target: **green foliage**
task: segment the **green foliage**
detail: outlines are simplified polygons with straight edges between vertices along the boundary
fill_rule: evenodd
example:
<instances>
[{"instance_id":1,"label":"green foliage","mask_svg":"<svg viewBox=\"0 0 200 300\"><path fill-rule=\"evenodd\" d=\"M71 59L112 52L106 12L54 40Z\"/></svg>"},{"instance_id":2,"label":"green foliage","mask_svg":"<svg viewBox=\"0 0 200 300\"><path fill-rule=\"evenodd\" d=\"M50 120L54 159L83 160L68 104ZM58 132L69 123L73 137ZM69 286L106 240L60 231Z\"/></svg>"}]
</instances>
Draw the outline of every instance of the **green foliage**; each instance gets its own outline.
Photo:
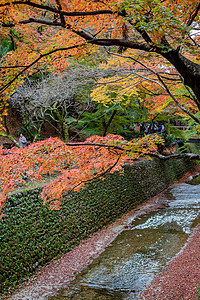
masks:
<instances>
[{"instance_id":1,"label":"green foliage","mask_svg":"<svg viewBox=\"0 0 200 300\"><path fill-rule=\"evenodd\" d=\"M110 107L106 107L101 104L96 104L98 105L93 104L93 107L91 111L86 111L84 112L80 111L80 115L82 115L82 117L78 123L77 124L76 128L80 130L81 134L92 135L102 135L103 127L103 120L106 122L110 118L112 114L115 109L115 107L111 106ZM110 127L108 131L109 133L111 127ZM113 126L113 122L112 123L112 128ZM113 121L115 122L116 123L114 119ZM112 133L114 133L113 130Z\"/></svg>"},{"instance_id":2,"label":"green foliage","mask_svg":"<svg viewBox=\"0 0 200 300\"><path fill-rule=\"evenodd\" d=\"M187 128L185 132L186 136L187 134L187 139L188 139L195 136L198 137L199 135L200 130L200 126L199 124L195 124L197 123L192 119L189 119ZM195 115L196 118L200 119L200 112L197 112Z\"/></svg>"},{"instance_id":3,"label":"green foliage","mask_svg":"<svg viewBox=\"0 0 200 300\"><path fill-rule=\"evenodd\" d=\"M0 58L1 58L8 52L12 50L12 44L9 38L1 38L0 45Z\"/></svg>"},{"instance_id":4,"label":"green foliage","mask_svg":"<svg viewBox=\"0 0 200 300\"><path fill-rule=\"evenodd\" d=\"M133 138L135 132L132 129L132 124L135 122L139 122L147 119L148 112L143 108L139 107L136 103L137 99L132 99L128 101L127 97L124 97L120 103L113 103L105 105L100 103L96 103L95 101L91 102L91 106L89 110L85 111L80 111L79 113L80 117L78 123L71 124L72 128L76 128L81 131L81 134L92 135L102 135L105 126L109 121L113 113L113 112L117 111L109 126L106 133L118 134L126 138ZM112 96L114 97L114 93Z\"/></svg>"},{"instance_id":5,"label":"green foliage","mask_svg":"<svg viewBox=\"0 0 200 300\"><path fill-rule=\"evenodd\" d=\"M35 139L34 138L38 132L38 130L40 127L40 122L36 122L31 124L31 123L26 124L26 122L22 122L23 126L19 128L16 132L16 135L19 136L21 132L27 139L28 140L30 140L31 142ZM42 137L40 134L37 139L37 140L41 140L42 138Z\"/></svg>"},{"instance_id":6,"label":"green foliage","mask_svg":"<svg viewBox=\"0 0 200 300\"><path fill-rule=\"evenodd\" d=\"M173 125L169 123L166 123L165 126L166 132L175 139L178 138L176 139L181 139L186 140L187 138L186 132L177 128Z\"/></svg>"},{"instance_id":7,"label":"green foliage","mask_svg":"<svg viewBox=\"0 0 200 300\"><path fill-rule=\"evenodd\" d=\"M158 151L161 152L165 149L173 146L176 144L176 141L173 135L171 134L167 134L166 132L161 134L158 133L158 135L162 137L164 141L164 145L159 144L158 147Z\"/></svg>"},{"instance_id":8,"label":"green foliage","mask_svg":"<svg viewBox=\"0 0 200 300\"><path fill-rule=\"evenodd\" d=\"M3 58L4 54L5 56L7 52L14 50L18 47L17 46L16 42L18 41L22 41L22 37L20 36L19 32L18 32L14 29L10 29L9 34L4 35L0 35L0 58Z\"/></svg>"}]
</instances>

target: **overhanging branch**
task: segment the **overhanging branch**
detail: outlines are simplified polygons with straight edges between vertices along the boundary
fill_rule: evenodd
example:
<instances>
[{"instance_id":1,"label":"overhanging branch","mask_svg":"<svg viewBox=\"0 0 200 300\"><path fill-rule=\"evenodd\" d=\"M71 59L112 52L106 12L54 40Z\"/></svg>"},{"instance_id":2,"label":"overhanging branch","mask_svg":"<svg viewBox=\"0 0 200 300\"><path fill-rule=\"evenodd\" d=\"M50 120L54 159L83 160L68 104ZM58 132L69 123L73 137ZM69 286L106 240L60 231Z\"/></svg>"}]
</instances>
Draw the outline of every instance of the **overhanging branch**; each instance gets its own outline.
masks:
<instances>
[{"instance_id":1,"label":"overhanging branch","mask_svg":"<svg viewBox=\"0 0 200 300\"><path fill-rule=\"evenodd\" d=\"M70 190L70 193L74 191L73 190L79 186L84 183L87 183L99 178L104 176L104 175L108 173L116 166L119 161L121 157L121 154L119 154L116 161L115 162L115 163L108 168L102 172L98 174L90 179L85 180L80 182Z\"/></svg>"},{"instance_id":2,"label":"overhanging branch","mask_svg":"<svg viewBox=\"0 0 200 300\"><path fill-rule=\"evenodd\" d=\"M8 28L14 27L19 24L22 25L32 23L36 23L45 25L54 26L60 26L61 28L62 24L61 22L55 22L48 20L44 20L36 18L28 18L30 19L20 21L17 23L2 23L2 27L10 27Z\"/></svg>"},{"instance_id":3,"label":"overhanging branch","mask_svg":"<svg viewBox=\"0 0 200 300\"><path fill-rule=\"evenodd\" d=\"M190 16L190 17L187 23L187 26L190 26L193 22L197 16L199 11L200 11L200 1L197 6Z\"/></svg>"},{"instance_id":4,"label":"overhanging branch","mask_svg":"<svg viewBox=\"0 0 200 300\"><path fill-rule=\"evenodd\" d=\"M84 43L76 45L73 46L67 47L66 47L55 49L44 54L42 54L35 60L27 66L21 71L10 81L5 85L4 86L0 88L0 92L2 93L3 92L18 78L26 71L34 65L40 60L45 57L59 51L65 51L77 48L86 44Z\"/></svg>"},{"instance_id":5,"label":"overhanging branch","mask_svg":"<svg viewBox=\"0 0 200 300\"><path fill-rule=\"evenodd\" d=\"M200 155L191 153L184 153L174 154L167 156L162 155L160 154L156 154L150 153L149 156L152 157L157 158L161 160L165 160L176 159L186 158L192 160L200 160Z\"/></svg>"},{"instance_id":6,"label":"overhanging branch","mask_svg":"<svg viewBox=\"0 0 200 300\"><path fill-rule=\"evenodd\" d=\"M88 43L89 43L102 46L120 46L128 48L142 50L148 52L152 52L154 51L153 47L151 47L146 43L136 42L128 40L122 39L88 39Z\"/></svg>"},{"instance_id":7,"label":"overhanging branch","mask_svg":"<svg viewBox=\"0 0 200 300\"><path fill-rule=\"evenodd\" d=\"M47 11L60 14L61 13L65 16L84 16L99 15L107 14L111 14L115 13L111 10L107 9L102 10L88 11L84 12L78 11L69 12L57 9L51 6L39 4L29 1L12 1L2 4L0 4L0 7L10 6L11 4L14 5L25 5L41 9Z\"/></svg>"}]
</instances>

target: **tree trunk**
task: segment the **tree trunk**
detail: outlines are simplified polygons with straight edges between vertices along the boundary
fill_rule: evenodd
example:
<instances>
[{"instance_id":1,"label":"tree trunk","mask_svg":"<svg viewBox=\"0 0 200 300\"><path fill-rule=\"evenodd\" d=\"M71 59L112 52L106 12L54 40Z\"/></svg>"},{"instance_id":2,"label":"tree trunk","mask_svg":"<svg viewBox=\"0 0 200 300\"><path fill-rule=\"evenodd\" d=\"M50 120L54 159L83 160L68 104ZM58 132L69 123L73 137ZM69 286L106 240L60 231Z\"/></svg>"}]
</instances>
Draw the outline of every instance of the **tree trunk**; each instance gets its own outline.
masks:
<instances>
[{"instance_id":1,"label":"tree trunk","mask_svg":"<svg viewBox=\"0 0 200 300\"><path fill-rule=\"evenodd\" d=\"M64 121L63 126L63 138L64 142L69 142L69 130L68 126Z\"/></svg>"},{"instance_id":2,"label":"tree trunk","mask_svg":"<svg viewBox=\"0 0 200 300\"><path fill-rule=\"evenodd\" d=\"M168 52L163 54L164 53L160 54L165 58L171 63L173 64L173 65L184 79L184 85L190 87L196 97L196 101L195 101L200 111L200 65L197 64L191 61L182 55L176 50L173 50Z\"/></svg>"},{"instance_id":3,"label":"tree trunk","mask_svg":"<svg viewBox=\"0 0 200 300\"><path fill-rule=\"evenodd\" d=\"M69 129L67 123L64 122L66 121L62 118L60 118L59 121L60 130L61 138L65 143L69 142Z\"/></svg>"},{"instance_id":4,"label":"tree trunk","mask_svg":"<svg viewBox=\"0 0 200 300\"><path fill-rule=\"evenodd\" d=\"M114 117L117 112L117 110L114 110L109 120L108 121L108 122L103 121L103 129L102 136L105 137L107 133L107 131Z\"/></svg>"}]
</instances>

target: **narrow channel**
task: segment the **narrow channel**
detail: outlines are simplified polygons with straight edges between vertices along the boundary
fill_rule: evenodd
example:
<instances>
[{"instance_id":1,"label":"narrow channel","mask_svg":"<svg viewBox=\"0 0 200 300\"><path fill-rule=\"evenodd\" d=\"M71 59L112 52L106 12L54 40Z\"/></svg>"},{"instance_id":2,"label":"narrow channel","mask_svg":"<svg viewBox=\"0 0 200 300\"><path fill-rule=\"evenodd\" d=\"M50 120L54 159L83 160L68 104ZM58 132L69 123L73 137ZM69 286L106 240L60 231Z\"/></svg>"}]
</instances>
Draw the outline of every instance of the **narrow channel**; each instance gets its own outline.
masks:
<instances>
[{"instance_id":1,"label":"narrow channel","mask_svg":"<svg viewBox=\"0 0 200 300\"><path fill-rule=\"evenodd\" d=\"M200 184L193 185L194 181L189 184L180 184L166 192L166 208L160 210L143 216L134 220L129 229L122 232L105 250L101 255L97 258L86 268L76 276L69 286L61 290L57 295L47 298L53 300L64 299L83 300L139 299L139 294L150 284L156 275L161 272L172 258L179 252L186 242L193 229L200 221L199 213L200 209ZM197 184L199 179L195 179Z\"/></svg>"}]
</instances>

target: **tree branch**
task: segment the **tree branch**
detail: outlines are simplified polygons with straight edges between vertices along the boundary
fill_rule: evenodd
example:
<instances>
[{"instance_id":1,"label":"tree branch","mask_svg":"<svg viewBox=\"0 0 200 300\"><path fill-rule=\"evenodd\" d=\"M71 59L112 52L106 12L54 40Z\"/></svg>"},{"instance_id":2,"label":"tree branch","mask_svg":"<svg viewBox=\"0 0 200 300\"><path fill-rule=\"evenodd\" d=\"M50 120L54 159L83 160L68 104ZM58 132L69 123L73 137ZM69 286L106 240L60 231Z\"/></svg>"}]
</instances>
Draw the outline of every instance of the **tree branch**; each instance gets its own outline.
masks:
<instances>
[{"instance_id":1,"label":"tree branch","mask_svg":"<svg viewBox=\"0 0 200 300\"><path fill-rule=\"evenodd\" d=\"M44 54L42 54L35 60L30 64L27 66L21 71L10 81L5 85L4 86L0 88L0 92L2 92L6 90L10 85L26 71L34 65L40 60L45 57L59 51L65 51L77 48L86 44L84 43L76 45L73 46L67 47L66 47L55 49Z\"/></svg>"},{"instance_id":2,"label":"tree branch","mask_svg":"<svg viewBox=\"0 0 200 300\"><path fill-rule=\"evenodd\" d=\"M66 27L66 24L65 19L63 13L58 14L60 15L60 19L63 27ZM62 11L62 4L61 6L60 0L55 0L56 2L56 4L59 10Z\"/></svg>"},{"instance_id":3,"label":"tree branch","mask_svg":"<svg viewBox=\"0 0 200 300\"><path fill-rule=\"evenodd\" d=\"M114 146L105 144L91 143L65 143L65 145L74 147L75 146L88 146L101 147L110 148L122 151L126 150L122 147L118 146Z\"/></svg>"},{"instance_id":4,"label":"tree branch","mask_svg":"<svg viewBox=\"0 0 200 300\"><path fill-rule=\"evenodd\" d=\"M200 9L200 1L197 6L193 12L190 16L190 17L187 23L187 26L190 26L193 22L196 17L197 16Z\"/></svg>"},{"instance_id":5,"label":"tree branch","mask_svg":"<svg viewBox=\"0 0 200 300\"><path fill-rule=\"evenodd\" d=\"M108 9L102 10L90 11L86 12L82 12L78 11L68 12L57 9L47 5L38 4L30 1L13 1L2 4L0 4L0 7L10 6L11 4L16 5L20 5L18 4L25 5L41 9L47 11L60 14L60 13L65 16L88 16L95 15L107 14L111 14L115 13L111 10L106 10Z\"/></svg>"},{"instance_id":6,"label":"tree branch","mask_svg":"<svg viewBox=\"0 0 200 300\"><path fill-rule=\"evenodd\" d=\"M136 74L140 77L144 78L149 81L153 82L161 86L168 94L182 111L183 111L193 119L196 123L200 124L200 120L197 118L184 107L183 107L170 91L168 87L165 83L164 81L159 74L159 73L150 68L143 63L134 58L133 57L120 54L117 54L112 52L106 51L109 53L114 55L123 57L128 58L138 63L153 74L156 75L159 81L155 80L152 79L137 73L134 74Z\"/></svg>"},{"instance_id":7,"label":"tree branch","mask_svg":"<svg viewBox=\"0 0 200 300\"><path fill-rule=\"evenodd\" d=\"M191 153L184 153L174 154L167 156L166 156L159 154L153 154L152 153L148 154L149 156L160 159L161 160L179 159L183 158L187 158L191 160L200 160L200 155Z\"/></svg>"},{"instance_id":8,"label":"tree branch","mask_svg":"<svg viewBox=\"0 0 200 300\"><path fill-rule=\"evenodd\" d=\"M74 30L70 24L66 24L66 29L68 29L75 33L86 40L89 43L102 46L120 46L126 48L136 49L141 50L148 52L153 52L154 48L146 43L134 42L129 40L121 39L96 39L88 33L82 30ZM36 23L51 26L58 26L63 27L62 23L60 22L54 22L49 20L45 20L36 18L30 18L26 20L20 21L16 24L12 23L7 23L9 24L2 23L3 28L4 27L13 27L17 25L18 24L23 24Z\"/></svg>"},{"instance_id":9,"label":"tree branch","mask_svg":"<svg viewBox=\"0 0 200 300\"><path fill-rule=\"evenodd\" d=\"M18 24L23 24L36 23L52 26L60 26L61 28L62 24L61 22L55 22L48 20L44 20L36 18L28 18L30 19L20 21L17 23L2 23L2 27L14 27Z\"/></svg>"},{"instance_id":10,"label":"tree branch","mask_svg":"<svg viewBox=\"0 0 200 300\"><path fill-rule=\"evenodd\" d=\"M133 49L143 50L147 52L152 52L154 51L153 47L152 47L145 43L136 42L128 40L120 39L88 39L88 43L89 43L102 46L120 46Z\"/></svg>"},{"instance_id":11,"label":"tree branch","mask_svg":"<svg viewBox=\"0 0 200 300\"><path fill-rule=\"evenodd\" d=\"M100 173L96 176L95 176L90 179L83 181L80 182L70 190L70 193L74 191L73 190L79 186L83 183L85 183L90 182L103 176L108 173L116 166L119 161L120 157L121 159L121 155L122 154L118 155L118 157L114 164L112 165L111 166L101 173Z\"/></svg>"},{"instance_id":12,"label":"tree branch","mask_svg":"<svg viewBox=\"0 0 200 300\"><path fill-rule=\"evenodd\" d=\"M28 66L23 65L19 66L21 65L17 65L15 66L9 66L1 67L0 65L0 69L5 69L18 68L24 68Z\"/></svg>"}]
</instances>

